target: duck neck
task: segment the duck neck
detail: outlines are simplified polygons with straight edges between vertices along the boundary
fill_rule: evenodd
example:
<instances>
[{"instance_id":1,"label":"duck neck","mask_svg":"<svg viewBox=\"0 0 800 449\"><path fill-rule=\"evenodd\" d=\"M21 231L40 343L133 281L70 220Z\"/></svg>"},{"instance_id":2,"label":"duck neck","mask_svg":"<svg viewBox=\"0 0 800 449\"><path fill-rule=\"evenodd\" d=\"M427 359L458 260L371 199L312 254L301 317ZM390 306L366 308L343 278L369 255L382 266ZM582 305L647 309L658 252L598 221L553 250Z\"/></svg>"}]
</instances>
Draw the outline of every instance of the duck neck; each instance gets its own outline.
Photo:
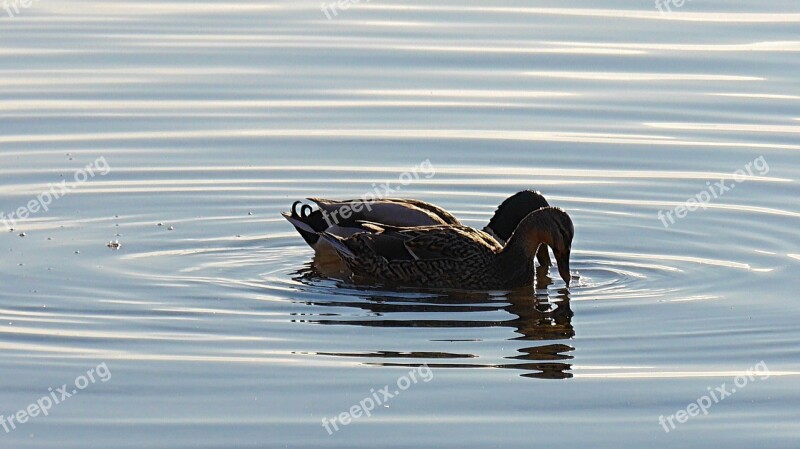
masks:
<instances>
[{"instance_id":1,"label":"duck neck","mask_svg":"<svg viewBox=\"0 0 800 449\"><path fill-rule=\"evenodd\" d=\"M533 214L521 222L503 249L497 255L497 265L503 276L507 276L510 283L521 279L526 282L534 276L534 258L540 245L548 241L545 225Z\"/></svg>"},{"instance_id":2,"label":"duck neck","mask_svg":"<svg viewBox=\"0 0 800 449\"><path fill-rule=\"evenodd\" d=\"M525 282L529 277L532 278L534 271L534 259L527 254L521 247L507 245L502 251L497 254L496 264L499 276L505 279L507 283L521 284Z\"/></svg>"}]
</instances>

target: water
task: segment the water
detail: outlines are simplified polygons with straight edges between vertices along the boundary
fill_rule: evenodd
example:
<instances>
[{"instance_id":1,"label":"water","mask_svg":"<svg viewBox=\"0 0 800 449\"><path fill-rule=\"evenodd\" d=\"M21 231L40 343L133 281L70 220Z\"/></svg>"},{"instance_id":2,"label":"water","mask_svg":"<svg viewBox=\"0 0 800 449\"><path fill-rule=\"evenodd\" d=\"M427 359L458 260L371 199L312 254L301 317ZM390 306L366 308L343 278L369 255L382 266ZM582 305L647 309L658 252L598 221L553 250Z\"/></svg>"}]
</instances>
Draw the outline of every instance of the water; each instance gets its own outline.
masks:
<instances>
[{"instance_id":1,"label":"water","mask_svg":"<svg viewBox=\"0 0 800 449\"><path fill-rule=\"evenodd\" d=\"M317 2L118 2L41 0L14 17L0 16L0 208L5 218L47 191L61 196L0 234L2 292L0 296L0 414L11 415L94 369L94 382L42 415L1 434L2 447L214 448L311 447L505 447L561 445L589 447L706 447L708 440L729 448L790 447L798 441L798 340L798 171L800 11L795 1L732 2L696 0L662 16L651 2L502 2L484 6L449 2L362 2L328 20ZM323 277L311 270L312 252L279 214L304 197L357 198L388 181L396 196L419 198L444 206L470 226L483 227L501 200L524 187L538 189L570 213L576 226L572 268L582 278L567 291L553 269L551 284L512 292L387 291ZM320 422L347 411L387 386L401 393L330 435ZM676 414L723 384L729 391L746 378L746 386L681 424ZM722 180L728 190L680 219L674 209ZM400 176L427 160L436 171L403 185ZM418 379L401 392L396 383L413 371ZM737 182L732 173L749 165L751 175ZM676 429L658 421L671 415Z\"/></svg>"}]
</instances>

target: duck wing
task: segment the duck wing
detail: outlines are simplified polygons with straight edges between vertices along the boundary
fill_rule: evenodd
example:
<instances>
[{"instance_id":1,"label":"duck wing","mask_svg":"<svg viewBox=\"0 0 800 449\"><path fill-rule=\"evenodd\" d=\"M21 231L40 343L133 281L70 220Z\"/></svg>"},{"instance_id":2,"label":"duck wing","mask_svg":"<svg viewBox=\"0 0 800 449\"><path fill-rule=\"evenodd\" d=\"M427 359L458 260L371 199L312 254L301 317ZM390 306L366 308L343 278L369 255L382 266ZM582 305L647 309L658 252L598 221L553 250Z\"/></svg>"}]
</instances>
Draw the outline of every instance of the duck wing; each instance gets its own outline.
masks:
<instances>
[{"instance_id":1,"label":"duck wing","mask_svg":"<svg viewBox=\"0 0 800 449\"><path fill-rule=\"evenodd\" d=\"M425 210L439 217L443 223L441 224L460 226L461 224L457 218L444 209L431 203L414 199L387 199L385 200L401 204L406 204L421 209Z\"/></svg>"},{"instance_id":2,"label":"duck wing","mask_svg":"<svg viewBox=\"0 0 800 449\"><path fill-rule=\"evenodd\" d=\"M434 226L407 228L371 223L360 223L366 231L355 234L348 238L343 238L324 232L319 235L331 244L349 267L353 275L390 283L452 288L481 288L496 282L496 272L490 269L501 247L493 238L484 232L461 226Z\"/></svg>"},{"instance_id":3,"label":"duck wing","mask_svg":"<svg viewBox=\"0 0 800 449\"><path fill-rule=\"evenodd\" d=\"M366 221L395 226L424 226L454 224L460 224L457 219L448 212L432 204L417 200L395 199L385 199L370 201L365 201L360 199L337 201L318 198L308 198L322 210L326 212L329 222L344 227L357 227L357 221Z\"/></svg>"},{"instance_id":4,"label":"duck wing","mask_svg":"<svg viewBox=\"0 0 800 449\"><path fill-rule=\"evenodd\" d=\"M499 251L503 248L489 235L482 231L463 226L396 227L373 223L362 223L362 227L373 232L355 235L377 255L383 257L389 261L402 260L463 260L476 256L487 256Z\"/></svg>"}]
</instances>

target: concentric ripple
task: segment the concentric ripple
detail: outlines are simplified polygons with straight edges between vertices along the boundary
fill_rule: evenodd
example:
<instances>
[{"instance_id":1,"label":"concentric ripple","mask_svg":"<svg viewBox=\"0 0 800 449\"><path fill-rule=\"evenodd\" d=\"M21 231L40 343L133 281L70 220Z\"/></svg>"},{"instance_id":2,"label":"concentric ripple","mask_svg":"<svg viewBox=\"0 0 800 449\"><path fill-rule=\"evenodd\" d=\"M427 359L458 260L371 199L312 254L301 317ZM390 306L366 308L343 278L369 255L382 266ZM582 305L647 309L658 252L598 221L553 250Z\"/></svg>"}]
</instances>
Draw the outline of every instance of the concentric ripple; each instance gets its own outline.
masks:
<instances>
[{"instance_id":1,"label":"concentric ripple","mask_svg":"<svg viewBox=\"0 0 800 449\"><path fill-rule=\"evenodd\" d=\"M672 446L699 447L710 438L725 448L789 447L800 438L796 424L800 303L797 299L799 193L798 6L790 0L687 2L662 15L651 2L588 1L468 5L453 0L355 1L329 20L319 2L278 0L266 2L41 0L22 5L16 18L0 9L0 250L1 415L10 417L46 392L105 360L114 378L2 437L9 447L129 447L192 449L204 447L390 447L399 434L406 446L453 448L540 445L616 448L622 433L631 447ZM312 266L313 253L279 214L306 197L354 198L370 193L423 199L443 206L472 227L483 228L502 199L521 189L537 189L572 216L576 229L571 265L576 278L568 290L554 271L527 289L485 292L417 290L358 285ZM321 416L334 416L420 363L433 368L435 381L417 386L375 415L330 436L320 427ZM730 381L763 360L774 374L667 436L657 423L715 385ZM46 191L67 191L23 220L10 221ZM111 170L79 182L75 174L102 156ZM688 202L719 183L729 187L699 208ZM423 162L435 170L413 175ZM755 167L743 181L735 173Z\"/></svg>"},{"instance_id":2,"label":"concentric ripple","mask_svg":"<svg viewBox=\"0 0 800 449\"><path fill-rule=\"evenodd\" d=\"M581 332L573 327L572 315L594 301L644 304L723 299L731 277L767 275L785 258L774 252L752 253L734 245L725 253L702 258L689 248L665 248L655 244L666 235L655 212L675 204L669 200L640 201L635 195L623 196L632 186L643 186L640 171L591 171L542 168L536 171L507 170L516 177L496 177L497 171L438 166L435 178L419 179L398 194L426 199L452 210L467 224L481 228L502 198L521 188L540 188L551 202L570 211L577 226L571 265L576 279L568 290L553 269L549 276L540 276L534 287L508 292L474 292L400 289L355 285L335 273L321 273L312 263L313 253L278 213L305 196L351 197L393 178L404 166L352 171L344 167L216 167L213 178L192 166L155 169L122 165L115 166L117 178L97 179L76 187L64 201L79 205L92 204L109 195L144 198L158 191L181 202L201 204L199 211L173 207L173 202L126 202L124 207L111 206L108 213L66 218L56 212L25 222L26 238L13 241L21 251L30 242L46 251L58 251L77 262L76 267L96 273L111 285L150 285L183 292L180 297L143 300L116 288L107 293L101 285L92 289L116 304L125 304L134 315L167 331L148 334L148 339L174 342L169 353L145 349L132 358L205 358L217 360L310 360L314 363L420 364L445 367L514 368L531 377L572 377L572 342ZM55 333L85 339L109 337L102 329L111 316L69 314L76 323L92 323L99 331L76 331L53 310L45 315L20 316L9 311L7 318L32 324L5 330L23 338L44 338ZM312 326L342 327L372 328L369 347L313 339L303 343ZM729 204L694 218L698 221L736 220L737 215L789 216L794 212ZM657 190L659 184L694 183L721 173L663 172L646 183L649 189ZM6 168L8 174L19 179L13 190L30 196L42 186L28 179L39 174ZM226 344L197 350L190 343L214 338L237 345L242 358L232 357ZM48 355L61 350L31 339L27 348ZM783 182L781 178L765 176L750 181L752 189ZM222 315L240 324L223 330L209 320ZM210 330L181 334L189 323L206 323ZM265 353L248 347L268 341L281 342ZM120 241L119 251L101 251L106 240ZM683 231L677 222L676 231L690 238L697 228L691 222ZM254 336L265 322L277 326L265 335ZM586 194L600 188L612 197L605 200ZM405 335L397 341L381 329ZM641 240L626 239L632 228ZM78 255L91 247L86 263ZM532 340L541 342L533 347L519 342ZM18 260L24 270L24 250Z\"/></svg>"}]
</instances>

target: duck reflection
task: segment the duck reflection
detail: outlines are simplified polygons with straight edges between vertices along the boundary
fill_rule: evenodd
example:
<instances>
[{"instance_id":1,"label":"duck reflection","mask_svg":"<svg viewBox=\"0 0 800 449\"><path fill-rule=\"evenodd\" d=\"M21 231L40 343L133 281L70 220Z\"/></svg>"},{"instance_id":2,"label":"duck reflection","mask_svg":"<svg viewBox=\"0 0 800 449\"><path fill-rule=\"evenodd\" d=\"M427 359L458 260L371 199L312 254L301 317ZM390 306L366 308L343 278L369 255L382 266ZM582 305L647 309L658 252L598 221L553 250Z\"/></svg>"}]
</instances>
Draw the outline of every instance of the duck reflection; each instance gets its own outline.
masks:
<instances>
[{"instance_id":1,"label":"duck reflection","mask_svg":"<svg viewBox=\"0 0 800 449\"><path fill-rule=\"evenodd\" d=\"M316 352L320 355L370 359L367 364L385 366L418 366L424 363L433 368L499 368L521 370L523 377L554 379L572 378L570 359L573 347L560 341L567 341L575 335L571 320L573 315L568 289L557 290L556 295L547 288L553 282L546 272L538 272L535 288L527 287L504 293L474 292L422 292L415 290L382 291L377 288L365 288L343 283L336 283L346 294L325 301L313 300L305 303L316 306L347 307L365 310L364 318L339 318L333 314L317 314L297 319L293 321L326 325L342 325L395 328L476 328L509 327L518 335L507 340L527 342L516 350L516 354L505 357L506 363L484 364L465 361L479 358L477 354L442 352L414 352L380 351L366 353ZM309 264L293 275L295 280L310 287L318 287L321 282L330 282L330 272L322 272L313 264ZM515 317L507 320L486 319L487 315L503 311ZM482 341L479 339L430 340L444 342ZM475 313L476 319L464 319L465 314ZM402 362L403 359L426 360L414 363ZM405 318L393 319L393 315Z\"/></svg>"}]
</instances>

